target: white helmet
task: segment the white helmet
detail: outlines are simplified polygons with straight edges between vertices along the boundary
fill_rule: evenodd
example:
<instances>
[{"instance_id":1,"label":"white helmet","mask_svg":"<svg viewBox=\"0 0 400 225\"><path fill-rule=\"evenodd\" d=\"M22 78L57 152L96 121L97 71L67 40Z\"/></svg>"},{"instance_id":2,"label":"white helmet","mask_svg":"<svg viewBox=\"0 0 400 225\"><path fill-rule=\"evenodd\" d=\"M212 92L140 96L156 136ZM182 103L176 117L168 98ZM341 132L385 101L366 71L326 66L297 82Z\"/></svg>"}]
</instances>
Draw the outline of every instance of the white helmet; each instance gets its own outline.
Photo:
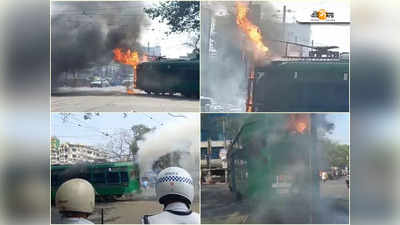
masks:
<instances>
[{"instance_id":1,"label":"white helmet","mask_svg":"<svg viewBox=\"0 0 400 225\"><path fill-rule=\"evenodd\" d=\"M156 188L157 199L161 203L160 199L168 195L178 195L185 198L191 203L192 203L194 195L194 190L193 181L189 173L185 170L181 168L177 167L168 167L160 172L157 179Z\"/></svg>"},{"instance_id":2,"label":"white helmet","mask_svg":"<svg viewBox=\"0 0 400 225\"><path fill-rule=\"evenodd\" d=\"M56 193L56 197L55 199L56 203L56 207L58 208L60 212L66 211L73 212L77 212L92 213L94 209L95 205L95 191L92 185L88 181L81 179L75 178L77 179L71 179L63 183L58 189Z\"/></svg>"}]
</instances>

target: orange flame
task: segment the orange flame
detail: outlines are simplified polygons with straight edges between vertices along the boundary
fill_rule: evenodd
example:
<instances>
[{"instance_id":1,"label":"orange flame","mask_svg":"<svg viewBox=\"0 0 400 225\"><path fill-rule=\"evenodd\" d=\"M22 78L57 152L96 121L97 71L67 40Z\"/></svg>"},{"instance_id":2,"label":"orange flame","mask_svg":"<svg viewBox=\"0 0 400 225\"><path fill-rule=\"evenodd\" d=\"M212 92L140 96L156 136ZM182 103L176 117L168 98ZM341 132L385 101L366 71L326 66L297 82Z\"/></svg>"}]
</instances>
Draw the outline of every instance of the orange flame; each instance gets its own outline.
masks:
<instances>
[{"instance_id":1,"label":"orange flame","mask_svg":"<svg viewBox=\"0 0 400 225\"><path fill-rule=\"evenodd\" d=\"M139 55L137 51L130 52L132 51L129 49L128 49L125 54L120 48L117 48L113 50L114 56L114 60L121 63L130 65L135 68L140 62Z\"/></svg>"},{"instance_id":2,"label":"orange flame","mask_svg":"<svg viewBox=\"0 0 400 225\"><path fill-rule=\"evenodd\" d=\"M236 2L236 9L237 11L236 22L239 27L247 36L254 44L257 49L263 52L266 52L270 49L263 44L262 39L262 35L259 28L250 21L247 17L247 16L249 9L246 3L238 2Z\"/></svg>"},{"instance_id":3,"label":"orange flame","mask_svg":"<svg viewBox=\"0 0 400 225\"><path fill-rule=\"evenodd\" d=\"M310 129L310 116L306 114L293 114L289 116L288 125L287 127L289 131L293 131L302 134L306 132L304 131L309 131Z\"/></svg>"},{"instance_id":4,"label":"orange flame","mask_svg":"<svg viewBox=\"0 0 400 225\"><path fill-rule=\"evenodd\" d=\"M114 60L118 62L132 66L134 72L133 73L133 84L134 88L136 88L137 74L136 68L138 64L144 61L145 62L147 62L147 57L148 56L144 55L142 61L140 61L139 55L137 51L130 52L132 51L129 49L124 53L122 49L118 48L117 48L113 50L114 56ZM133 94L133 90L128 89L127 92L129 94Z\"/></svg>"}]
</instances>

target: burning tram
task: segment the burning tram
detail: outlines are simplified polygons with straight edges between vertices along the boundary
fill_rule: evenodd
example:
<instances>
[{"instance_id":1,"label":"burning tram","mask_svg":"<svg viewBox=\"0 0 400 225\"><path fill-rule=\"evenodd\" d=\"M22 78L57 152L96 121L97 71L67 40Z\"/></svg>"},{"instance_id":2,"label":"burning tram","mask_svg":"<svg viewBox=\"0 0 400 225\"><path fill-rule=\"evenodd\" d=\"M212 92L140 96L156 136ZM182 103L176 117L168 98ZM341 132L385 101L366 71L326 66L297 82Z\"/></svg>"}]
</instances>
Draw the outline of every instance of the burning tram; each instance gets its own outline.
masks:
<instances>
[{"instance_id":1,"label":"burning tram","mask_svg":"<svg viewBox=\"0 0 400 225\"><path fill-rule=\"evenodd\" d=\"M308 112L312 111L319 112L333 111L338 112L346 112L349 108L349 61L344 59L340 60L309 60L305 59L299 60L294 60L289 59L285 60L274 61L270 64L265 66L255 68L256 81L254 88L254 111L278 111L293 112L295 111Z\"/></svg>"},{"instance_id":2,"label":"burning tram","mask_svg":"<svg viewBox=\"0 0 400 225\"><path fill-rule=\"evenodd\" d=\"M267 116L263 115L252 116L252 121L246 122L242 127L232 142L228 152L229 187L239 200L245 197L251 199L258 200L261 198L267 199L270 203L275 198L299 196L309 202L318 198L319 194L319 178L318 174L319 168L318 152L316 148L316 131L313 122L318 115L300 114L276 114ZM305 207L313 204L304 204Z\"/></svg>"},{"instance_id":3,"label":"burning tram","mask_svg":"<svg viewBox=\"0 0 400 225\"><path fill-rule=\"evenodd\" d=\"M310 57L294 57L286 56L261 66L257 66L249 74L249 87L247 111L253 111L272 112L274 111L287 112L348 112L349 108L349 54L328 50L338 46L309 46L296 43L284 42L287 44L292 44L315 49L309 52Z\"/></svg>"},{"instance_id":4,"label":"burning tram","mask_svg":"<svg viewBox=\"0 0 400 225\"><path fill-rule=\"evenodd\" d=\"M144 90L148 93L156 93L154 94L168 93L172 94L179 93L187 97L195 98L199 98L199 59L187 60L160 59L160 60L149 62L143 62L137 66L137 73L136 88Z\"/></svg>"},{"instance_id":5,"label":"burning tram","mask_svg":"<svg viewBox=\"0 0 400 225\"><path fill-rule=\"evenodd\" d=\"M87 180L92 184L96 192L96 197L106 200L112 200L126 194L136 193L135 192L140 192L139 170L138 166L133 164L130 162L115 162L111 163L92 164L74 165L57 165L51 166L51 200L54 201L56 192L60 185L69 179L80 178Z\"/></svg>"}]
</instances>

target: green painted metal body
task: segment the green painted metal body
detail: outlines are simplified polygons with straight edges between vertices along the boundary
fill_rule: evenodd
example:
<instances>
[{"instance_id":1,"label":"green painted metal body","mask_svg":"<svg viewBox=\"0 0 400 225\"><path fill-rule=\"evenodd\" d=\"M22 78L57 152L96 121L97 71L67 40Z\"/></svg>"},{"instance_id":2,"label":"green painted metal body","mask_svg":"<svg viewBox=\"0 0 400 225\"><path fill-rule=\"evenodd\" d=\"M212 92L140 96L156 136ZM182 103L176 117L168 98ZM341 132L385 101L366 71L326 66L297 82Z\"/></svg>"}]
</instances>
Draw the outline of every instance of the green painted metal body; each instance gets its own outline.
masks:
<instances>
[{"instance_id":1,"label":"green painted metal body","mask_svg":"<svg viewBox=\"0 0 400 225\"><path fill-rule=\"evenodd\" d=\"M73 178L82 178L87 180L92 184L95 189L97 196L120 196L124 194L134 193L140 191L139 172L138 166L130 162L117 162L113 163L90 164L80 165L56 165L51 167L51 199L54 200L57 189L64 182Z\"/></svg>"},{"instance_id":2,"label":"green painted metal body","mask_svg":"<svg viewBox=\"0 0 400 225\"><path fill-rule=\"evenodd\" d=\"M277 189L273 188L274 179L280 175L286 175L290 167L299 162L306 165L309 161L310 139L310 134L294 135L287 131L285 126L288 115L253 115L249 121L245 123L236 137L228 154L228 165L230 174L229 181L231 189L239 198L244 197L248 197L256 199L262 196L267 198L276 193ZM310 174L310 171L296 171L302 174ZM288 175L297 176L293 173ZM305 166L303 168L307 170Z\"/></svg>"},{"instance_id":3,"label":"green painted metal body","mask_svg":"<svg viewBox=\"0 0 400 225\"><path fill-rule=\"evenodd\" d=\"M141 63L137 67L137 76L136 87L147 92L162 93L181 93L185 96L189 97L198 98L199 96L199 60L162 60L158 61Z\"/></svg>"},{"instance_id":4,"label":"green painted metal body","mask_svg":"<svg viewBox=\"0 0 400 225\"><path fill-rule=\"evenodd\" d=\"M348 60L325 61L299 60L293 61L282 61L274 61L264 66L260 66L255 68L256 80L254 95L254 101L255 111L261 111L266 112L270 111L291 112L325 112L323 111L347 112L349 108L349 64Z\"/></svg>"}]
</instances>

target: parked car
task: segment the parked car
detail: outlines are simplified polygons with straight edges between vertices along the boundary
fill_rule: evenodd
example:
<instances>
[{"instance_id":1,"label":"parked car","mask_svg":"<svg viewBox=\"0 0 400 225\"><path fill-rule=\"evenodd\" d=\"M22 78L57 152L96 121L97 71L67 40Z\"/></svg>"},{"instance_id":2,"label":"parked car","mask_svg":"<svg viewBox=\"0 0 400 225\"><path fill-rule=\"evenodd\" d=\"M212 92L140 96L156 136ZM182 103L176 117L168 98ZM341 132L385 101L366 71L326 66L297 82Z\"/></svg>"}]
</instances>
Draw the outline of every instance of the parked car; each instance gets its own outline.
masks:
<instances>
[{"instance_id":1,"label":"parked car","mask_svg":"<svg viewBox=\"0 0 400 225\"><path fill-rule=\"evenodd\" d=\"M93 81L90 83L90 87L106 87L110 86L110 84L107 80L103 79L104 80L97 80Z\"/></svg>"}]
</instances>

